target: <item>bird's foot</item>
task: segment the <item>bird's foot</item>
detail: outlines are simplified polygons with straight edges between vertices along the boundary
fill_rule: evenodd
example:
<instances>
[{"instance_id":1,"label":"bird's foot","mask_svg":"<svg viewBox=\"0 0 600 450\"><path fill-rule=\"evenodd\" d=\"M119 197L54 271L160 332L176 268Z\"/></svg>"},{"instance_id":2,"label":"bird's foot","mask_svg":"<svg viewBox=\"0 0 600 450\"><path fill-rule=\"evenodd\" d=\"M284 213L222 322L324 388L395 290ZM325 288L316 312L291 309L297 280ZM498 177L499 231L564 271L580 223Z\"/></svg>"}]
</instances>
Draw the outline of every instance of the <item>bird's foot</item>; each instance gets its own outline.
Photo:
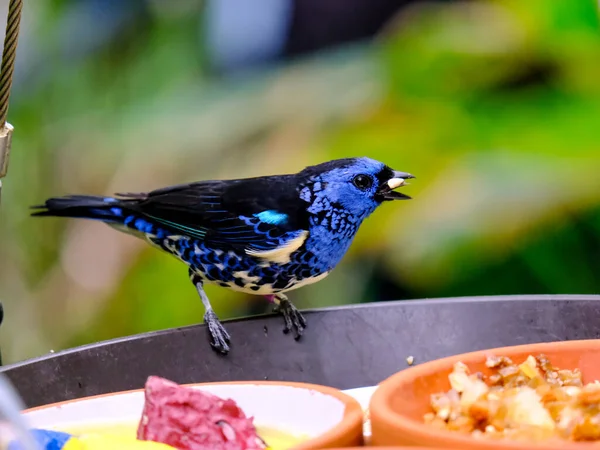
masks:
<instances>
[{"instance_id":1,"label":"bird's foot","mask_svg":"<svg viewBox=\"0 0 600 450\"><path fill-rule=\"evenodd\" d=\"M224 326L222 325L214 311L212 309L207 311L204 316L204 322L206 323L210 337L210 343L212 348L219 353L226 355L230 350L229 344L230 340L230 336Z\"/></svg>"},{"instance_id":2,"label":"bird's foot","mask_svg":"<svg viewBox=\"0 0 600 450\"><path fill-rule=\"evenodd\" d=\"M297 308L287 299L281 299L279 303L275 306L274 311L283 315L285 326L284 324L283 332L287 335L290 331L294 331L294 340L299 340L303 334L307 324L306 320Z\"/></svg>"}]
</instances>

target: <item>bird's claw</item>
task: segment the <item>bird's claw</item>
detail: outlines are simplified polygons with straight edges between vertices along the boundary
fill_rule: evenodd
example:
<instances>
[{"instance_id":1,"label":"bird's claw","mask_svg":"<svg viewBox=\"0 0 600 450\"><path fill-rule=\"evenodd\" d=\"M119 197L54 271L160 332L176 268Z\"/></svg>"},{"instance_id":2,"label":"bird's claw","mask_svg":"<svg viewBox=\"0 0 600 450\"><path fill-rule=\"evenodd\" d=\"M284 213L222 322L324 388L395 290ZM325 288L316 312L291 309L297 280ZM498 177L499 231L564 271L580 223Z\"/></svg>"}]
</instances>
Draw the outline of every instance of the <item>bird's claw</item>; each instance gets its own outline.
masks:
<instances>
[{"instance_id":1,"label":"bird's claw","mask_svg":"<svg viewBox=\"0 0 600 450\"><path fill-rule=\"evenodd\" d=\"M286 334L293 330L294 334L294 339L297 340L301 338L306 327L307 323L304 317L300 312L288 299L284 300L281 300L279 304L275 307L274 311L283 315L285 325L282 331Z\"/></svg>"},{"instance_id":2,"label":"bird's claw","mask_svg":"<svg viewBox=\"0 0 600 450\"><path fill-rule=\"evenodd\" d=\"M210 310L204 314L204 322L206 323L210 337L210 343L212 348L216 351L224 355L228 354L230 350L229 344L230 340L230 336L224 326L222 325L214 311Z\"/></svg>"}]
</instances>

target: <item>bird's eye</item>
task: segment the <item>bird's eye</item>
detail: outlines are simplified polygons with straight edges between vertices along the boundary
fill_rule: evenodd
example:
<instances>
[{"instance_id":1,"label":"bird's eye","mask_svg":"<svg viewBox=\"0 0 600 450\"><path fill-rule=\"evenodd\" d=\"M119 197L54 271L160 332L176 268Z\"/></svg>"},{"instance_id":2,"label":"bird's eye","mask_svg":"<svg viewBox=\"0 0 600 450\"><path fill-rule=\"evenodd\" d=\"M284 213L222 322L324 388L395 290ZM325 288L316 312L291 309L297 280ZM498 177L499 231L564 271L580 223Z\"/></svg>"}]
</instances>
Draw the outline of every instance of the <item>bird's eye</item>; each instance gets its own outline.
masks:
<instances>
[{"instance_id":1,"label":"bird's eye","mask_svg":"<svg viewBox=\"0 0 600 450\"><path fill-rule=\"evenodd\" d=\"M353 178L353 184L358 188L362 190L366 190L372 186L373 182L372 178L370 176L361 174L362 175L358 175Z\"/></svg>"}]
</instances>

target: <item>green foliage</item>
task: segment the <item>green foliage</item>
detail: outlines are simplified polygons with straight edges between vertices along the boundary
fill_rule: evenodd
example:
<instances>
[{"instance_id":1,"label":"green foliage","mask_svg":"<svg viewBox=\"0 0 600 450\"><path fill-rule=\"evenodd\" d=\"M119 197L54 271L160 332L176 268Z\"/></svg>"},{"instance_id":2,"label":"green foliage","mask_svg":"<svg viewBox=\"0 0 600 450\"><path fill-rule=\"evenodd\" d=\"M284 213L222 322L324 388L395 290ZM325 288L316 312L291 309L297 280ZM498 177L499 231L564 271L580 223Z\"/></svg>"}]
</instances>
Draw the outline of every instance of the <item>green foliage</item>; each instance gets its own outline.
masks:
<instances>
[{"instance_id":1,"label":"green foliage","mask_svg":"<svg viewBox=\"0 0 600 450\"><path fill-rule=\"evenodd\" d=\"M406 190L415 200L383 206L361 229L347 257L328 279L291 294L301 308L403 298L490 294L547 293L596 293L600 291L600 146L597 135L600 100L600 38L597 6L594 0L501 0L411 7L394 19L374 42L341 48L234 79L220 78L211 72L198 39L199 17L192 14L156 18L126 34L103 50L74 61L61 58L57 35L63 7L29 8L39 25L28 29L28 42L49 61L37 85L14 92L9 119L16 127L11 164L0 216L0 300L5 303L6 323L0 330L4 359L14 361L55 349L136 333L200 322L203 311L183 266L173 259L100 224L55 219L35 220L28 218L28 207L51 195L82 192L95 194L143 190L201 178L240 177L291 171L331 158L365 155L380 159L397 169L412 172L418 177ZM211 287L208 293L222 319L268 309L261 299ZM382 282L395 288L382 293ZM20 50L19 59L31 54Z\"/></svg>"}]
</instances>

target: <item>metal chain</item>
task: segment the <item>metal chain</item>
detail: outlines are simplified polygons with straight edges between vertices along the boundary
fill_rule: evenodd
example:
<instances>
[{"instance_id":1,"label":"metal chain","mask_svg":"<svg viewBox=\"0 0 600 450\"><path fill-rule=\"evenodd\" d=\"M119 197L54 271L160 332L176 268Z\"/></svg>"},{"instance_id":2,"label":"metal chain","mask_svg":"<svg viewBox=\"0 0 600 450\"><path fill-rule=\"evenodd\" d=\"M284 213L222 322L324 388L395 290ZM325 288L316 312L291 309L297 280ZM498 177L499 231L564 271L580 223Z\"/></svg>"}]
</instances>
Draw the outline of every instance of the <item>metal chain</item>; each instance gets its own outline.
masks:
<instances>
[{"instance_id":1,"label":"metal chain","mask_svg":"<svg viewBox=\"0 0 600 450\"><path fill-rule=\"evenodd\" d=\"M4 44L0 69L0 199L2 190L2 178L7 174L9 154L11 148L13 127L6 122L8 111L10 92L12 83L21 17L23 4L23 0L10 0Z\"/></svg>"}]
</instances>

